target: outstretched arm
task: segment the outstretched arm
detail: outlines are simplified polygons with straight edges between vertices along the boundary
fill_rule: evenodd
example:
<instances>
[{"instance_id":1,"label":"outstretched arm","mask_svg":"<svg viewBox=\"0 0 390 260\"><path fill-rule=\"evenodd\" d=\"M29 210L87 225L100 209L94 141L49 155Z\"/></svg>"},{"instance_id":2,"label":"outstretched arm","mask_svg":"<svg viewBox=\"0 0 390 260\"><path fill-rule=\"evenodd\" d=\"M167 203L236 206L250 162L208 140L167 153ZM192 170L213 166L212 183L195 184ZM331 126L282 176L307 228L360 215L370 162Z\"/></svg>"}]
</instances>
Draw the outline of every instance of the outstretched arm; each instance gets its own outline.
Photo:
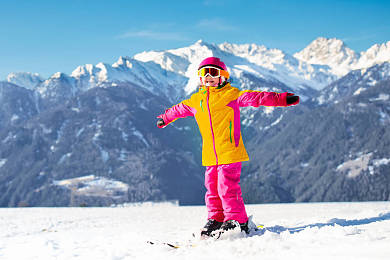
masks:
<instances>
[{"instance_id":1,"label":"outstretched arm","mask_svg":"<svg viewBox=\"0 0 390 260\"><path fill-rule=\"evenodd\" d=\"M165 113L158 116L156 117L160 119L157 121L157 125L159 128L163 128L174 121L179 118L183 118L189 116L194 116L196 112L196 110L190 106L189 105L189 100L184 100L184 101L166 110Z\"/></svg>"},{"instance_id":2,"label":"outstretched arm","mask_svg":"<svg viewBox=\"0 0 390 260\"><path fill-rule=\"evenodd\" d=\"M293 105L297 105L299 102L299 96L297 96L292 93L284 92L285 93L267 92L249 90L241 91L238 99L237 100L239 106L242 107L251 106L255 107L264 106L279 106L284 107Z\"/></svg>"}]
</instances>

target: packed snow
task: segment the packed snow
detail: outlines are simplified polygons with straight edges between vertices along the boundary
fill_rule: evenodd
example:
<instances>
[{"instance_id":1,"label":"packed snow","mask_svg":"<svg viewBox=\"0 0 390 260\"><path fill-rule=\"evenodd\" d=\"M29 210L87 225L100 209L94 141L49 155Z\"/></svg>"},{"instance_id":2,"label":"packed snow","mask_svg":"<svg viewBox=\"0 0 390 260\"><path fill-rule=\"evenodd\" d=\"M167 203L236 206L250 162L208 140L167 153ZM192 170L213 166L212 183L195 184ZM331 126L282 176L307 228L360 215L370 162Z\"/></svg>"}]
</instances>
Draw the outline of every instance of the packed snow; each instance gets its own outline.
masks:
<instances>
[{"instance_id":1,"label":"packed snow","mask_svg":"<svg viewBox=\"0 0 390 260\"><path fill-rule=\"evenodd\" d=\"M205 206L179 206L173 203L154 204L150 203L129 205L122 207L98 208L0 208L0 259L171 259L298 259L302 260L309 259L371 259L389 259L390 251L390 202L366 202L364 203L316 203L247 205L247 210L257 224L264 224L265 228L248 236L233 232L226 234L219 240L201 240L192 238L192 232L199 232L200 227L204 225L207 216ZM183 246L177 249L161 244L149 245L147 241L181 242Z\"/></svg>"}]
</instances>

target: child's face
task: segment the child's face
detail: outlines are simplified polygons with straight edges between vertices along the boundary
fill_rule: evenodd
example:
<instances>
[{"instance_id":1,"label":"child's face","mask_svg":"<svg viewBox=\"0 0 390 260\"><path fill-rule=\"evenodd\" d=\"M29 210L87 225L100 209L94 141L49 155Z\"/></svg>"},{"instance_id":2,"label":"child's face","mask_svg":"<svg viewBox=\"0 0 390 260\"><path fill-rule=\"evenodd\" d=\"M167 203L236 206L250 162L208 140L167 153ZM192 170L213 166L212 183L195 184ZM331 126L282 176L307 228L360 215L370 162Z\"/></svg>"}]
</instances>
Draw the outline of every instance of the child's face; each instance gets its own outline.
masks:
<instances>
[{"instance_id":1,"label":"child's face","mask_svg":"<svg viewBox=\"0 0 390 260\"><path fill-rule=\"evenodd\" d=\"M208 86L215 87L219 85L219 81L220 77L218 77L214 78L208 75L208 76L202 78L203 82L201 83L204 84L206 86Z\"/></svg>"}]
</instances>

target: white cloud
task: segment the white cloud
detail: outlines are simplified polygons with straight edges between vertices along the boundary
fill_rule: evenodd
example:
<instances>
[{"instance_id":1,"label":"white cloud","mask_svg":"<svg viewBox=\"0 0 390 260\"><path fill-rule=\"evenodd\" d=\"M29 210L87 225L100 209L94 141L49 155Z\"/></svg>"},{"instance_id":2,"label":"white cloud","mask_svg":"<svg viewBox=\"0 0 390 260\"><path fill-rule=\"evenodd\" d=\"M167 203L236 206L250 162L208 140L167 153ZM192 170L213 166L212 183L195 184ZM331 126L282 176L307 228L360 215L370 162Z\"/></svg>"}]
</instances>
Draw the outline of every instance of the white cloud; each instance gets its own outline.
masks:
<instances>
[{"instance_id":1,"label":"white cloud","mask_svg":"<svg viewBox=\"0 0 390 260\"><path fill-rule=\"evenodd\" d=\"M367 34L363 35L357 36L346 37L342 39L342 41L347 42L355 42L365 40L373 39L378 36L376 35L378 34Z\"/></svg>"},{"instance_id":2,"label":"white cloud","mask_svg":"<svg viewBox=\"0 0 390 260\"><path fill-rule=\"evenodd\" d=\"M360 33L359 35L349 36L346 37L342 39L342 41L347 42L355 42L367 40L371 40L376 38L384 33L389 31L389 27L387 26L382 26L380 27L376 27L376 28L369 31L366 30L361 32Z\"/></svg>"},{"instance_id":3,"label":"white cloud","mask_svg":"<svg viewBox=\"0 0 390 260\"><path fill-rule=\"evenodd\" d=\"M179 33L169 32L160 32L148 30L142 30L138 31L128 31L116 37L120 39L135 38L146 38L156 40L166 40L185 41L189 39Z\"/></svg>"},{"instance_id":4,"label":"white cloud","mask_svg":"<svg viewBox=\"0 0 390 260\"><path fill-rule=\"evenodd\" d=\"M238 27L231 25L226 22L226 20L219 18L214 18L210 19L203 19L198 22L196 26L199 28L210 30L212 32L213 30L220 31L234 31L238 29Z\"/></svg>"}]
</instances>

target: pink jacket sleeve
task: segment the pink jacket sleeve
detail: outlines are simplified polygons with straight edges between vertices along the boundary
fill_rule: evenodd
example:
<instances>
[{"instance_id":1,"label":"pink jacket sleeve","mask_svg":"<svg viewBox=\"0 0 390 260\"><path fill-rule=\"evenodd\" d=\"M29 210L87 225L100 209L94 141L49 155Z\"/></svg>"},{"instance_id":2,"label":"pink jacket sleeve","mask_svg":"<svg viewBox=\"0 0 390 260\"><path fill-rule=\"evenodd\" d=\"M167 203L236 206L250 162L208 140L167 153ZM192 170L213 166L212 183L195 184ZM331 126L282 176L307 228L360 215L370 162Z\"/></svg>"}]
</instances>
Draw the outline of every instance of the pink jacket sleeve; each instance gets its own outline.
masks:
<instances>
[{"instance_id":1,"label":"pink jacket sleeve","mask_svg":"<svg viewBox=\"0 0 390 260\"><path fill-rule=\"evenodd\" d=\"M237 100L239 106L242 107L251 106L255 107L264 106L280 106L282 107L291 106L287 104L287 96L289 96L294 95L294 94L286 92L282 93L270 92L255 91L251 90L247 90L245 91L241 91L238 99ZM293 105L297 105L295 104L290 104Z\"/></svg>"},{"instance_id":2,"label":"pink jacket sleeve","mask_svg":"<svg viewBox=\"0 0 390 260\"><path fill-rule=\"evenodd\" d=\"M166 110L164 114L159 115L157 118L162 118L164 121L166 126L167 125L172 122L179 118L183 118L189 116L194 116L196 112L196 109L189 106L189 104L188 100L186 100Z\"/></svg>"}]
</instances>

